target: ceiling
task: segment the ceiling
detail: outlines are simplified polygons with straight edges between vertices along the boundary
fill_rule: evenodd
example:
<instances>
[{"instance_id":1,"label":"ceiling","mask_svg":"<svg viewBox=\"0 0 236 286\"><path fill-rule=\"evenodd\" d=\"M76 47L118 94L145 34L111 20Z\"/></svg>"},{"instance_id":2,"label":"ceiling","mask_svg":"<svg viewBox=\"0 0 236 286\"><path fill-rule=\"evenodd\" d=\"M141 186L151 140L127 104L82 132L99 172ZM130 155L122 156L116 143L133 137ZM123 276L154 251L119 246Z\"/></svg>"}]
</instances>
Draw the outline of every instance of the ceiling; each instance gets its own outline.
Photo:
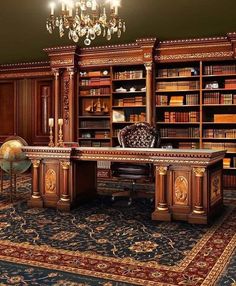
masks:
<instances>
[{"instance_id":1,"label":"ceiling","mask_svg":"<svg viewBox=\"0 0 236 286\"><path fill-rule=\"evenodd\" d=\"M120 9L120 14L126 21L127 31L118 40L115 36L109 43L103 39L93 41L92 46L134 42L137 38L146 37L156 37L160 40L168 40L192 38L221 36L225 36L227 32L236 32L236 0L133 0L122 0L122 6ZM49 13L49 3L52 0L9 0L5 1L1 0L0 9L0 63L11 63L48 60L47 55L43 52L43 48L64 45L75 44L66 38L60 39L57 33L50 35L46 30L45 21ZM82 41L77 44L83 48Z\"/></svg>"}]
</instances>

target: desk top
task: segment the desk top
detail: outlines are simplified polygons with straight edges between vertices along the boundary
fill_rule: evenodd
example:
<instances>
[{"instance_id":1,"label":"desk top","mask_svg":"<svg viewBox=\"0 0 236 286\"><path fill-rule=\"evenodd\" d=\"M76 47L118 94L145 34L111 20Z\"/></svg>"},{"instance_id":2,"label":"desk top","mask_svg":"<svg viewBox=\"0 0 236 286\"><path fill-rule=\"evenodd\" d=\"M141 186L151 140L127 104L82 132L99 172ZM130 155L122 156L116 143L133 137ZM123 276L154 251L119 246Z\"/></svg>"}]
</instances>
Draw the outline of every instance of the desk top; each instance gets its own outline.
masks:
<instances>
[{"instance_id":1,"label":"desk top","mask_svg":"<svg viewBox=\"0 0 236 286\"><path fill-rule=\"evenodd\" d=\"M220 160L222 160L227 150L196 149L173 149L151 148L132 148L110 147L65 147L67 148L36 146L24 146L22 149L30 159L41 159L50 158L80 161L112 161L127 162L146 163L161 164L159 163L169 164L200 165L210 165Z\"/></svg>"}]
</instances>

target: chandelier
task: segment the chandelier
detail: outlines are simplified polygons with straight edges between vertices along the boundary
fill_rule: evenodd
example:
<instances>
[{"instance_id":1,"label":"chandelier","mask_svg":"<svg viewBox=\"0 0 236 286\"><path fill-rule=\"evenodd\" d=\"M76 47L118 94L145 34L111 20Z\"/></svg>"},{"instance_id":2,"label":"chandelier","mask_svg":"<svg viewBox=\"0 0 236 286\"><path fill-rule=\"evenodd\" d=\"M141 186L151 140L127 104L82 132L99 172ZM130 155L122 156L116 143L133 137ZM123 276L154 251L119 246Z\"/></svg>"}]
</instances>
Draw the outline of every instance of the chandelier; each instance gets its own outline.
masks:
<instances>
[{"instance_id":1,"label":"chandelier","mask_svg":"<svg viewBox=\"0 0 236 286\"><path fill-rule=\"evenodd\" d=\"M49 17L46 22L46 28L51 35L55 29L58 28L60 37L64 36L66 29L68 32L68 37L75 42L78 42L80 38L84 38L84 44L89 46L96 37L101 35L108 40L111 39L113 34L117 34L118 38L121 36L122 32L125 32L126 28L125 23L118 15L118 9L120 6L120 0L60 0L59 10L54 2L50 4L51 12ZM59 15L55 15L55 11L60 10L58 14Z\"/></svg>"}]
</instances>

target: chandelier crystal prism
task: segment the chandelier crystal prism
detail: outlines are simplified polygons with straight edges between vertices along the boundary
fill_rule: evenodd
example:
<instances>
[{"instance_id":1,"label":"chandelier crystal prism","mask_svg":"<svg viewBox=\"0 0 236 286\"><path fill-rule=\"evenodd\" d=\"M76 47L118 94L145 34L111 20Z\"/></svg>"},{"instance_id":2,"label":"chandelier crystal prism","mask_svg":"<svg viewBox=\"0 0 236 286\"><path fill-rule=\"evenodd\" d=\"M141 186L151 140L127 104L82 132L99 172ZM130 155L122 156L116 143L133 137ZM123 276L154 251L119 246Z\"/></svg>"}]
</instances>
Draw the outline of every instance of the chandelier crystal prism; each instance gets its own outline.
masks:
<instances>
[{"instance_id":1,"label":"chandelier crystal prism","mask_svg":"<svg viewBox=\"0 0 236 286\"><path fill-rule=\"evenodd\" d=\"M55 29L58 28L60 37L64 37L65 31L68 31L68 38L77 43L80 38L84 38L84 45L90 45L93 40L98 36L102 36L109 40L111 39L113 34L117 34L118 38L121 36L122 32L125 32L126 28L125 23L118 15L118 10L120 6L120 0L60 0L58 8L54 2L50 3L51 12L46 22L46 28L51 35ZM54 15L57 10L60 10L58 15Z\"/></svg>"}]
</instances>

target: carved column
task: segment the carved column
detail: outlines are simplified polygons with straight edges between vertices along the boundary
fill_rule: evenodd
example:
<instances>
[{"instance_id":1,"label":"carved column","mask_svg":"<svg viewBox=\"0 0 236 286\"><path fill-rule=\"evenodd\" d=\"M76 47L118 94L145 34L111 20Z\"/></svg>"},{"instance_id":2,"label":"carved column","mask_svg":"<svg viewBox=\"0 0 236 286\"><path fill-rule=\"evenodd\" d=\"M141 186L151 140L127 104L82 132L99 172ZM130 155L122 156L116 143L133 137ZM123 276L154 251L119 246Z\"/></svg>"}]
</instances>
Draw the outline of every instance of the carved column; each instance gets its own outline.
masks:
<instances>
[{"instance_id":1,"label":"carved column","mask_svg":"<svg viewBox=\"0 0 236 286\"><path fill-rule=\"evenodd\" d=\"M68 186L69 172L70 162L64 161L59 164L61 164L62 172L62 186L60 189L60 199L57 205L58 209L63 210L70 210L70 201L69 190Z\"/></svg>"},{"instance_id":2,"label":"carved column","mask_svg":"<svg viewBox=\"0 0 236 286\"><path fill-rule=\"evenodd\" d=\"M42 132L43 134L47 134L48 132L48 113L49 115L48 108L49 92L49 87L47 86L43 86L42 89L41 99L42 101Z\"/></svg>"},{"instance_id":3,"label":"carved column","mask_svg":"<svg viewBox=\"0 0 236 286\"><path fill-rule=\"evenodd\" d=\"M74 135L74 123L75 118L74 116L75 112L74 85L74 80L75 72L74 68L67 68L67 70L64 74L63 81L63 91L62 106L64 123L63 126L64 141L73 141L75 140Z\"/></svg>"},{"instance_id":4,"label":"carved column","mask_svg":"<svg viewBox=\"0 0 236 286\"><path fill-rule=\"evenodd\" d=\"M155 210L152 214L152 219L155 220L159 220L170 221L171 219L171 215L170 215L168 206L167 201L167 179L168 167L166 166L155 166Z\"/></svg>"},{"instance_id":5,"label":"carved column","mask_svg":"<svg viewBox=\"0 0 236 286\"><path fill-rule=\"evenodd\" d=\"M39 172L40 160L32 160L33 169L32 172L32 194L30 199L28 202L28 206L31 207L43 207L43 203L42 198L40 193L39 178Z\"/></svg>"},{"instance_id":6,"label":"carved column","mask_svg":"<svg viewBox=\"0 0 236 286\"><path fill-rule=\"evenodd\" d=\"M59 109L59 104L60 88L59 71L60 70L56 70L54 71L55 81L55 90L54 101L55 103L54 108L55 112L54 119L55 124L53 125L55 126L54 129L55 146L57 146L58 140L58 131L59 131L58 127Z\"/></svg>"},{"instance_id":7,"label":"carved column","mask_svg":"<svg viewBox=\"0 0 236 286\"><path fill-rule=\"evenodd\" d=\"M151 62L147 62L149 63L145 63L146 73L146 121L152 125L155 125L154 118L154 110L153 91L153 63Z\"/></svg>"},{"instance_id":8,"label":"carved column","mask_svg":"<svg viewBox=\"0 0 236 286\"><path fill-rule=\"evenodd\" d=\"M205 214L204 208L203 207L203 177L206 169L204 168L193 168L193 171L196 177L196 196L195 203L193 211L194 214L201 215Z\"/></svg>"}]
</instances>

